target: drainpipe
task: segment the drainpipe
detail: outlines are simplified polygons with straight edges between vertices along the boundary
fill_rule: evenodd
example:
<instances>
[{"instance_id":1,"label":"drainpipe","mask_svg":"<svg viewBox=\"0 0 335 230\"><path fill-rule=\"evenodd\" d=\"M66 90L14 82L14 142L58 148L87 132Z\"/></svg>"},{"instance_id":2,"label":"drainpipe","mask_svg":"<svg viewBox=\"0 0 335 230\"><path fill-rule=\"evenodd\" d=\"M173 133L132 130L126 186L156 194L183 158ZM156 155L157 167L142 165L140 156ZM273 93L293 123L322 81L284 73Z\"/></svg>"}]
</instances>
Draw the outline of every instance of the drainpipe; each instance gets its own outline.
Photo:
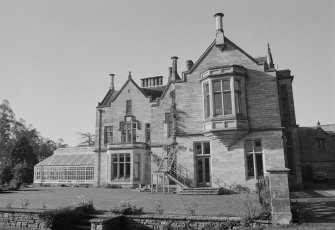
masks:
<instances>
[{"instance_id":1,"label":"drainpipe","mask_svg":"<svg viewBox=\"0 0 335 230\"><path fill-rule=\"evenodd\" d=\"M97 110L99 111L99 135L98 152L98 165L97 169L98 167L97 174L97 186L100 186L100 182L101 166L101 141L102 125L102 114L103 110L101 109Z\"/></svg>"}]
</instances>

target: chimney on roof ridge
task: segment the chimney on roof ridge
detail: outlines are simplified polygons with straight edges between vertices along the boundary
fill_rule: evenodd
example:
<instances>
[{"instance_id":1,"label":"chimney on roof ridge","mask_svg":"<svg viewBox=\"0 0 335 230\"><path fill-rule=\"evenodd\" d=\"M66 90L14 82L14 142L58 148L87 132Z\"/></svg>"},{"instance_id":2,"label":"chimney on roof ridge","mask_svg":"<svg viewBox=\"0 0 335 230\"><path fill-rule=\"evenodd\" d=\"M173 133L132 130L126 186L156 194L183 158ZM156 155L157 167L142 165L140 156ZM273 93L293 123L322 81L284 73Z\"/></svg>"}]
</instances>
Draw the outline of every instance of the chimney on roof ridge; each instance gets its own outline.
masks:
<instances>
[{"instance_id":1,"label":"chimney on roof ridge","mask_svg":"<svg viewBox=\"0 0 335 230\"><path fill-rule=\"evenodd\" d=\"M222 19L224 15L221 13L217 13L214 15L216 22L216 45L220 50L224 50L223 49L225 45L224 40L224 33L223 28Z\"/></svg>"},{"instance_id":2,"label":"chimney on roof ridge","mask_svg":"<svg viewBox=\"0 0 335 230\"><path fill-rule=\"evenodd\" d=\"M172 71L171 80L174 81L177 79L179 79L179 76L177 72L177 63L178 57L174 56L172 58L171 56L172 62Z\"/></svg>"},{"instance_id":3,"label":"chimney on roof ridge","mask_svg":"<svg viewBox=\"0 0 335 230\"><path fill-rule=\"evenodd\" d=\"M113 74L109 74L109 75L111 78L111 80L109 88L111 91L114 91L114 77L115 75Z\"/></svg>"}]
</instances>

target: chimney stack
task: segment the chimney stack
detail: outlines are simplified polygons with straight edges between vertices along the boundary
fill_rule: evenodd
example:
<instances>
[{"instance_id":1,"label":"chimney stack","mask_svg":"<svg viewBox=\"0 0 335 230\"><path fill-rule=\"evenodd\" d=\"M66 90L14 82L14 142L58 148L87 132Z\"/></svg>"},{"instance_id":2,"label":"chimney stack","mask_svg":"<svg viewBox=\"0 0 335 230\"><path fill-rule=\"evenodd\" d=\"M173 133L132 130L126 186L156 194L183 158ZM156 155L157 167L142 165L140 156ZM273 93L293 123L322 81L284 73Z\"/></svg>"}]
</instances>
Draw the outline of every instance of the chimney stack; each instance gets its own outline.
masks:
<instances>
[{"instance_id":1,"label":"chimney stack","mask_svg":"<svg viewBox=\"0 0 335 230\"><path fill-rule=\"evenodd\" d=\"M172 62L172 73L171 77L172 81L175 81L176 79L180 79L179 78L177 71L177 63L178 57L174 56L172 58L171 56Z\"/></svg>"},{"instance_id":2,"label":"chimney stack","mask_svg":"<svg viewBox=\"0 0 335 230\"><path fill-rule=\"evenodd\" d=\"M168 70L168 81L170 81L172 77L172 67L169 67Z\"/></svg>"},{"instance_id":3,"label":"chimney stack","mask_svg":"<svg viewBox=\"0 0 335 230\"><path fill-rule=\"evenodd\" d=\"M111 91L114 91L114 76L116 75L112 74L109 74L109 75L111 78L111 82L109 88Z\"/></svg>"},{"instance_id":4,"label":"chimney stack","mask_svg":"<svg viewBox=\"0 0 335 230\"><path fill-rule=\"evenodd\" d=\"M190 71L192 69L193 65L194 64L192 60L187 60L186 63L186 71Z\"/></svg>"},{"instance_id":5,"label":"chimney stack","mask_svg":"<svg viewBox=\"0 0 335 230\"><path fill-rule=\"evenodd\" d=\"M221 13L217 13L214 15L216 22L216 46L221 50L223 50L224 46L225 46L224 41L224 33L223 28L222 19L224 15Z\"/></svg>"}]
</instances>

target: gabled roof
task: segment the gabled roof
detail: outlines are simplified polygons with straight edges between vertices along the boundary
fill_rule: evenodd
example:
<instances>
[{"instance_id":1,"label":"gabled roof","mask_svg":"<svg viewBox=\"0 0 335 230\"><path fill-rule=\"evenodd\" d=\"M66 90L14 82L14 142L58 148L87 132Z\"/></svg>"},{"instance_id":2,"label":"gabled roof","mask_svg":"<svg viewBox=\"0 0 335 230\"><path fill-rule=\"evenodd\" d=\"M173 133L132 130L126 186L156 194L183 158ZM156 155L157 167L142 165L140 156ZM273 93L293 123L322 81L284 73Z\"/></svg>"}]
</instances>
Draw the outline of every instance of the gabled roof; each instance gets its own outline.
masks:
<instances>
[{"instance_id":1,"label":"gabled roof","mask_svg":"<svg viewBox=\"0 0 335 230\"><path fill-rule=\"evenodd\" d=\"M226 37L224 37L224 40L225 44L229 43L249 58L254 62L256 63L254 64L260 65L265 64L250 55L245 51L230 40ZM212 47L216 45L216 39L215 39L206 50L194 64L191 70L187 72L183 72L183 77L184 75L184 73L191 73L204 58L209 52L212 48ZM224 50L223 51L224 53Z\"/></svg>"}]
</instances>

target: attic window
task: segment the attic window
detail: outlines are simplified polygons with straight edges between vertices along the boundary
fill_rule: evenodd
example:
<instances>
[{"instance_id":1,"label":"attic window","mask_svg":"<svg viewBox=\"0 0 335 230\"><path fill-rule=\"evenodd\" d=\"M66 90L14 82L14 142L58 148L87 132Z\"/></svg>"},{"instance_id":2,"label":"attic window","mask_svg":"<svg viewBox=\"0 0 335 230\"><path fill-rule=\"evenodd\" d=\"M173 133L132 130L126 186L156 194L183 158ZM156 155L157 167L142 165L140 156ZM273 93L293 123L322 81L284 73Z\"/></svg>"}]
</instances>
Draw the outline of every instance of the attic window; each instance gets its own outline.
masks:
<instances>
[{"instance_id":1,"label":"attic window","mask_svg":"<svg viewBox=\"0 0 335 230\"><path fill-rule=\"evenodd\" d=\"M132 100L127 100L126 103L126 114L128 115L132 113Z\"/></svg>"},{"instance_id":2,"label":"attic window","mask_svg":"<svg viewBox=\"0 0 335 230\"><path fill-rule=\"evenodd\" d=\"M326 149L326 140L324 139L318 139L317 142L318 150L321 151L325 151Z\"/></svg>"}]
</instances>

